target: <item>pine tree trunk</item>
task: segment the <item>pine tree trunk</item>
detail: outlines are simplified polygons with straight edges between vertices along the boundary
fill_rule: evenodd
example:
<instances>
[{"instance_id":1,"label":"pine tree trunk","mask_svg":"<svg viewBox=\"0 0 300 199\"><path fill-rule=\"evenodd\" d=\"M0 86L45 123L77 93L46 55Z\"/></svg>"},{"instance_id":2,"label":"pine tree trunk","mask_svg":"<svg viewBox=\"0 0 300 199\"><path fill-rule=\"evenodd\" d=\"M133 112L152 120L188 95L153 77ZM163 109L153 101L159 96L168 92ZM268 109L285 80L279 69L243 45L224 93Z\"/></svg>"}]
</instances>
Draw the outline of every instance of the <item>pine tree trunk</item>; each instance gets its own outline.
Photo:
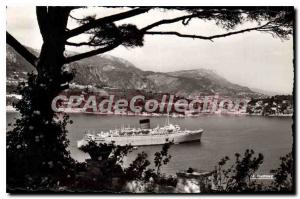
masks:
<instances>
[{"instance_id":1,"label":"pine tree trunk","mask_svg":"<svg viewBox=\"0 0 300 199\"><path fill-rule=\"evenodd\" d=\"M30 75L28 81L28 85L23 86L20 91L22 95L20 102L16 105L22 117L16 121L15 127L12 131L7 133L7 140L8 144L7 155L7 159L8 177L7 181L8 187L18 187L22 188L32 186L36 188L39 187L56 185L58 181L62 182L65 177L71 173L73 161L67 149L69 142L66 137L67 129L66 131L67 117L62 120L57 120L57 116L51 108L52 100L56 96L65 88L61 86L71 80L61 71L64 64L65 38L64 38L69 11L64 10L65 8L53 8L48 8L47 13L42 16L43 22L48 24L39 24L44 41L41 51L37 66L37 75ZM47 29L43 29L42 25L46 25Z\"/></svg>"},{"instance_id":2,"label":"pine tree trunk","mask_svg":"<svg viewBox=\"0 0 300 199\"><path fill-rule=\"evenodd\" d=\"M51 109L51 104L52 100L62 89L61 85L68 81L63 75L62 71L62 67L64 64L65 38L64 39L69 12L70 11L64 10L67 8L48 8L48 13L43 22L46 24L40 24L41 31L43 38L44 42L42 46L38 64L37 66L38 74L36 83L42 88L46 86L45 90L41 89L40 91L42 95L40 97L41 99L36 102L37 107L41 110L41 113L49 114L50 119L53 115L53 111Z\"/></svg>"}]
</instances>

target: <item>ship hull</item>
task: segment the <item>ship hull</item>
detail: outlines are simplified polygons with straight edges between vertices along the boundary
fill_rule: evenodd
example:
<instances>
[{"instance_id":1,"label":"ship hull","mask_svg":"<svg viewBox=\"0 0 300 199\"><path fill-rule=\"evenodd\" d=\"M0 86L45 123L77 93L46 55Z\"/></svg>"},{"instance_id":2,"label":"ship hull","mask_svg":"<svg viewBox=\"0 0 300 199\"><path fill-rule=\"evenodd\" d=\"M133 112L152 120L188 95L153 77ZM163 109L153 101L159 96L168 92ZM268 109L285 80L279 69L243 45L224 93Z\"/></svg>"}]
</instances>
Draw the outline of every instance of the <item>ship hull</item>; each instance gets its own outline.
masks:
<instances>
[{"instance_id":1,"label":"ship hull","mask_svg":"<svg viewBox=\"0 0 300 199\"><path fill-rule=\"evenodd\" d=\"M166 143L172 141L176 144L184 143L189 142L200 142L203 131L204 130L197 130L199 131L183 132L174 134L162 135L138 135L132 136L108 137L104 139L106 140L100 141L95 140L97 144L98 143L106 143L108 144L113 142L116 145L123 146L127 145L136 146L138 146L161 145ZM79 148L84 145L88 144L88 141L83 139L84 140L81 140L77 141L77 147Z\"/></svg>"}]
</instances>

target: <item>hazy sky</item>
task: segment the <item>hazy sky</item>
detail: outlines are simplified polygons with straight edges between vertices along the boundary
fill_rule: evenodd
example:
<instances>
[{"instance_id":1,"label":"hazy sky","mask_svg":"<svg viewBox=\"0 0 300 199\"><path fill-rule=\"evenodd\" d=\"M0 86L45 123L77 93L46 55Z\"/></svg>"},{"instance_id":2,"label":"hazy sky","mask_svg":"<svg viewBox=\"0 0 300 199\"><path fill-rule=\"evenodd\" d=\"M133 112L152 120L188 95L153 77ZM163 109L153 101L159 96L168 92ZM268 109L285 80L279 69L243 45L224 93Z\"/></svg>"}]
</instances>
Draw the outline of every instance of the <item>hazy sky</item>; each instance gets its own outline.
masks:
<instances>
[{"instance_id":1,"label":"hazy sky","mask_svg":"<svg viewBox=\"0 0 300 199\"><path fill-rule=\"evenodd\" d=\"M293 40L282 41L277 38L273 38L270 34L255 32L251 32L224 38L216 39L212 42L203 40L196 40L171 36L153 36L149 35L145 36L145 42L143 47L130 49L121 46L109 52L108 54L126 59L142 69L162 72L202 68L212 69L230 81L244 86L283 93L291 93L293 85ZM34 7L9 7L7 10L7 30L22 43L28 46L39 49L41 47L42 41L37 24ZM210 35L224 32L212 22L206 22L194 19L190 22L189 26L183 26L181 22L169 25L164 25L152 30L172 30L184 33L190 33L205 35ZM120 21L116 24L130 23L134 23L140 28L152 23L163 18L171 18L185 14L178 11L166 11L156 10L126 20ZM90 9L81 9L70 13L74 16L79 18L91 14L95 14L100 17L120 12L123 12L127 9L88 8ZM79 25L74 20L69 19L68 27L73 28ZM75 47L67 50L77 51L90 50ZM237 28L249 27L256 24L247 24ZM79 41L87 37L79 37L72 41Z\"/></svg>"}]
</instances>

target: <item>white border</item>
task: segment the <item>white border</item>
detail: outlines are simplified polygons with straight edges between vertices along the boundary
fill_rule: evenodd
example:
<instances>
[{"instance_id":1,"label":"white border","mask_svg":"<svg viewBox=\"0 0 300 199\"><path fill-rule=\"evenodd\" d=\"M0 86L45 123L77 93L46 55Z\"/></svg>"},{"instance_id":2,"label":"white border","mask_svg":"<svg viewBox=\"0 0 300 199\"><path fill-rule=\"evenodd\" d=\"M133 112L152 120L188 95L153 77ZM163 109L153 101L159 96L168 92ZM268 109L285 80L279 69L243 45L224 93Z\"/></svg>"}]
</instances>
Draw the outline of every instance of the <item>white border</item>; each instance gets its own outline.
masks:
<instances>
[{"instance_id":1,"label":"white border","mask_svg":"<svg viewBox=\"0 0 300 199\"><path fill-rule=\"evenodd\" d=\"M5 57L6 57L5 50L5 36L6 24L5 20L6 6L53 5L65 6L69 5L73 5L77 6L81 5L90 6L159 6L230 6L294 6L299 9L299 1L287 0L260 0L244 1L232 0L228 1L220 0L209 0L205 1L189 0L149 0L145 1L131 0L110 0L105 2L98 0L56 0L7 0L3 1L0 1L1 6L0 15L0 43L2 44L0 48L0 77L1 81L0 88L0 109L1 107L0 118L1 135L0 142L1 146L0 151L0 156L2 160L0 164L0 198L16 197L11 195L6 194L6 160L5 162L6 155L5 142L6 138L5 134L6 130L6 121L3 119L6 118L5 97L6 89L5 84L6 80ZM74 195L54 195L52 196L38 195L34 198L41 198L48 197L59 198L74 197ZM247 195L247 197L255 198L274 197L273 195L269 196L259 195L261 196L253 195ZM205 196L199 195L200 196L193 195L192 197L210 198L219 197L214 195L209 195ZM122 198L135 198L138 196L130 195L122 196ZM297 149L299 148L299 139L300 135L297 135ZM296 165L299 165L299 152L297 151L297 161ZM21 198L26 197L32 198L33 195L27 195L23 196L17 196ZM107 197L109 196L99 195L95 196L89 195L92 197ZM182 197L182 195L173 195L167 197ZM116 195L108 197L112 198L117 198L121 195ZM296 20L296 27L299 27L299 20ZM299 192L299 182L297 179L297 189ZM87 196L78 195L77 198L83 198ZM150 197L161 197L161 195L153 195ZM299 86L297 82L297 94L299 91ZM299 99L297 99L297 105L299 105ZM299 115L299 109L297 109L297 115ZM296 72L298 77L299 68ZM298 116L297 122L299 125L299 118ZM298 167L296 172L299 173ZM281 196L284 197L292 197L290 196ZM298 56L299 51L297 51Z\"/></svg>"}]
</instances>

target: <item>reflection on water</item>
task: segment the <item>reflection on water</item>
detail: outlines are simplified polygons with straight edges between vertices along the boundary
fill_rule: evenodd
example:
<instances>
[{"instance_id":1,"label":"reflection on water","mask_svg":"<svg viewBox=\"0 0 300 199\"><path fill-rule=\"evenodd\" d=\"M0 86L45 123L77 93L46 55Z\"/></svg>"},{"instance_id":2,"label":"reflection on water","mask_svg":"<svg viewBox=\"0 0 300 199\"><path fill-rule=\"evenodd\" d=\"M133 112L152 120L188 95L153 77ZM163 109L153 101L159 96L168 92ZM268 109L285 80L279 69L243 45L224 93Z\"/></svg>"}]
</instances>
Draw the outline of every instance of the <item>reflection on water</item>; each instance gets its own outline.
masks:
<instances>
[{"instance_id":1,"label":"reflection on water","mask_svg":"<svg viewBox=\"0 0 300 199\"><path fill-rule=\"evenodd\" d=\"M202 138L201 143L187 143L172 146L170 150L172 157L171 161L163 170L168 173L174 173L179 170L186 169L189 167L208 170L213 169L219 160L226 155L233 158L235 152L243 153L248 148L254 149L255 152L263 153L265 158L264 163L259 171L264 174L269 173L270 168L276 168L279 164L279 157L291 151L292 145L292 118L287 118L244 116L227 116L209 115L196 118L170 118L170 123L178 124L184 129L188 129L192 130L200 128L205 129ZM139 126L139 120L144 117L128 116L104 116L88 114L71 114L70 117L74 122L73 124L68 126L69 132L68 137L70 140L70 150L73 157L78 161L82 161L89 156L76 148L76 141L82 138L86 130L107 130L121 127L122 125ZM140 147L131 153L125 162L126 165L133 160L138 152L144 151L149 154L149 159L153 161L153 156L155 152L160 150L162 146L148 146L146 147ZM150 118L151 122L151 128L155 127L158 125L164 125L166 121L165 117ZM16 115L15 113L7 113L7 123L11 122Z\"/></svg>"}]
</instances>

